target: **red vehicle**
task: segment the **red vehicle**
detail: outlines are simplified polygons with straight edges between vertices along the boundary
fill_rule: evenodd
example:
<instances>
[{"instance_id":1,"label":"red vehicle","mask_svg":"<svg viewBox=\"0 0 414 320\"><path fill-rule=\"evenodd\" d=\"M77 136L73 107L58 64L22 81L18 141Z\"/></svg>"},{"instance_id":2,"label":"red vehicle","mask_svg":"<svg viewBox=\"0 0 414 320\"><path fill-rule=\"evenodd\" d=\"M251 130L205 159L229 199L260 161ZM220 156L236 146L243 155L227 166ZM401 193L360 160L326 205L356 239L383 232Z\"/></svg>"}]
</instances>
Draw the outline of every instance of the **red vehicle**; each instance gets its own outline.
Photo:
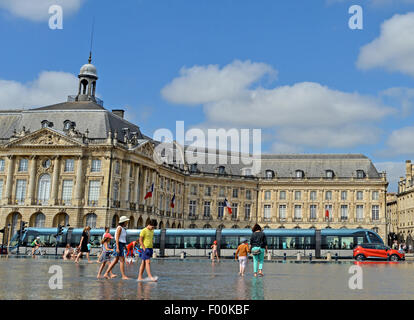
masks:
<instances>
[{"instance_id":1,"label":"red vehicle","mask_svg":"<svg viewBox=\"0 0 414 320\"><path fill-rule=\"evenodd\" d=\"M360 261L368 259L379 259L383 260L383 259L387 260L389 257L389 260L394 261L405 260L405 256L404 252L401 252L397 250L392 249L382 244L376 243L368 243L362 244L356 246L353 251L353 258Z\"/></svg>"}]
</instances>

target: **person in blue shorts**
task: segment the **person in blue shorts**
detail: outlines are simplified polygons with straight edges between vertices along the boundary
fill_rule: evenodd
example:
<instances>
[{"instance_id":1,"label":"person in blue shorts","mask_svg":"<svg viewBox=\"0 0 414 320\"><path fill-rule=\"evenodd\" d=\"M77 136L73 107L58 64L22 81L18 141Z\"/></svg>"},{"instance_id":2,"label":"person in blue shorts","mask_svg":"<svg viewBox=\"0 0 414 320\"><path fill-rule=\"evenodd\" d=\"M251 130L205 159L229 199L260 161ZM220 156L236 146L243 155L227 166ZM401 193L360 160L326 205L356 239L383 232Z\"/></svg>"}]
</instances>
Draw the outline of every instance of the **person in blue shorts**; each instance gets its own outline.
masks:
<instances>
[{"instance_id":1,"label":"person in blue shorts","mask_svg":"<svg viewBox=\"0 0 414 320\"><path fill-rule=\"evenodd\" d=\"M139 240L140 246L143 251L141 256L142 262L139 270L138 281L143 281L142 275L143 277L144 270L146 270L148 277L151 281L157 281L157 278L153 277L151 273L150 266L150 260L153 254L153 244L154 230L157 225L157 221L154 219L150 221L147 227L142 230L140 234Z\"/></svg>"}]
</instances>

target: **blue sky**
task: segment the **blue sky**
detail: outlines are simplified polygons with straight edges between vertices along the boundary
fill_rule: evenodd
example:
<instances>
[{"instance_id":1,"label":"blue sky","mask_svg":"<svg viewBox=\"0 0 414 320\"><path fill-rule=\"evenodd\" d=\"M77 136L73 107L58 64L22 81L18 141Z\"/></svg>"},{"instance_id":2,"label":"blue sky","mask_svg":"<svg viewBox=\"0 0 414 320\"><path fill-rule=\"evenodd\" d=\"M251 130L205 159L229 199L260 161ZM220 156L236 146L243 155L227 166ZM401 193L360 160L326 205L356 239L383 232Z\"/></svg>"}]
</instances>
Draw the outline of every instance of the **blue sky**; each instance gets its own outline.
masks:
<instances>
[{"instance_id":1,"label":"blue sky","mask_svg":"<svg viewBox=\"0 0 414 320\"><path fill-rule=\"evenodd\" d=\"M99 80L97 90L107 109L126 108L128 119L140 126L142 131L149 136L158 128L175 129L175 120L185 120L185 127L216 128L224 127L249 128L262 128L263 152L348 153L363 153L370 157L380 170L387 170L393 191L396 179L404 173L404 160L413 158L414 145L412 141L414 109L414 13L414 0L366 0L362 1L334 0L301 1L193 0L125 0L121 1L97 0L36 0L38 6L27 5L31 0L0 0L0 24L2 48L0 52L0 109L6 109L49 104L64 101L67 94L76 94L76 74L88 58L92 20L96 19L93 47L93 62L98 69ZM47 10L51 4L63 5L63 30L51 30L48 23L49 17ZM348 8L355 3L363 8L363 30L350 30Z\"/></svg>"}]
</instances>

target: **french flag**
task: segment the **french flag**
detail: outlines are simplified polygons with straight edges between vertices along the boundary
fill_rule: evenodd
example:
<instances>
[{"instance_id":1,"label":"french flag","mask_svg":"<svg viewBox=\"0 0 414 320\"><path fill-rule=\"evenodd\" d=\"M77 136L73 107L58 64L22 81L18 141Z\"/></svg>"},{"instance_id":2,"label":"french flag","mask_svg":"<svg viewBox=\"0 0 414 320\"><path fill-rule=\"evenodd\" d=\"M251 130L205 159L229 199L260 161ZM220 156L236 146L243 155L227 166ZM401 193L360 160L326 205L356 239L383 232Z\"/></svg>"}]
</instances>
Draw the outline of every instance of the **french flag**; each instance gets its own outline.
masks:
<instances>
[{"instance_id":1,"label":"french flag","mask_svg":"<svg viewBox=\"0 0 414 320\"><path fill-rule=\"evenodd\" d=\"M230 204L226 198L224 201L225 203L226 208L227 207L229 215L230 214L232 214L232 209L230 205Z\"/></svg>"},{"instance_id":2,"label":"french flag","mask_svg":"<svg viewBox=\"0 0 414 320\"><path fill-rule=\"evenodd\" d=\"M175 204L175 192L171 200L170 205L171 208L174 208Z\"/></svg>"},{"instance_id":3,"label":"french flag","mask_svg":"<svg viewBox=\"0 0 414 320\"><path fill-rule=\"evenodd\" d=\"M327 208L325 214L326 218L330 219L329 218L329 215L330 213L328 209Z\"/></svg>"},{"instance_id":4,"label":"french flag","mask_svg":"<svg viewBox=\"0 0 414 320\"><path fill-rule=\"evenodd\" d=\"M152 194L154 190L154 183L152 183L150 191L148 191L144 198L145 201L146 199L152 197Z\"/></svg>"}]
</instances>

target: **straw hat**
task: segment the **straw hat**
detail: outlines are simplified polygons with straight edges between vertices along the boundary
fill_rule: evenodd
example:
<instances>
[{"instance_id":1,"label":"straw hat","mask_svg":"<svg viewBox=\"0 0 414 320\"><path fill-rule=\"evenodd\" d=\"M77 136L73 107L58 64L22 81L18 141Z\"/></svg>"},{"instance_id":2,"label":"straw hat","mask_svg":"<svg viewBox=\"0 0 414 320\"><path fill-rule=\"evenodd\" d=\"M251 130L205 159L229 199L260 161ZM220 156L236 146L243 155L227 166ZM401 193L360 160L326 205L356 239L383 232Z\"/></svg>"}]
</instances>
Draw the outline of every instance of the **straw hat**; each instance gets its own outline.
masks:
<instances>
[{"instance_id":1,"label":"straw hat","mask_svg":"<svg viewBox=\"0 0 414 320\"><path fill-rule=\"evenodd\" d=\"M125 216L121 216L120 221L119 219L119 224L129 221L130 219Z\"/></svg>"}]
</instances>

